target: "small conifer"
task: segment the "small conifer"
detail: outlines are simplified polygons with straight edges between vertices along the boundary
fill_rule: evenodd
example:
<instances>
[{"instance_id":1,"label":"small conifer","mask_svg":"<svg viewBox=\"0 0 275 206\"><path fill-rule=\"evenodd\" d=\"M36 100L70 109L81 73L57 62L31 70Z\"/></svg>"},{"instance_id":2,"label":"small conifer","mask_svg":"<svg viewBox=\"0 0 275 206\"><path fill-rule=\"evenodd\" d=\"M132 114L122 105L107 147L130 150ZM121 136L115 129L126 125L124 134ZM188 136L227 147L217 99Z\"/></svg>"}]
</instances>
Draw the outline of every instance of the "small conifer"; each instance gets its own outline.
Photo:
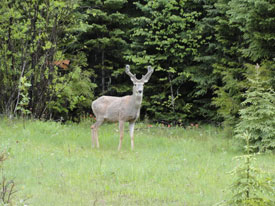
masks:
<instances>
[{"instance_id":1,"label":"small conifer","mask_svg":"<svg viewBox=\"0 0 275 206\"><path fill-rule=\"evenodd\" d=\"M243 132L248 131L251 135L250 139L251 147L256 151L264 152L266 151L275 149L275 93L271 86L270 82L271 80L268 74L268 70L264 66L260 67L258 64L255 68L248 64L248 71L247 75L248 81L248 89L243 96L245 99L242 103L243 108L240 111L240 122L236 126L235 130L237 139L242 139Z\"/></svg>"},{"instance_id":2,"label":"small conifer","mask_svg":"<svg viewBox=\"0 0 275 206\"><path fill-rule=\"evenodd\" d=\"M232 197L229 201L223 202L223 205L242 206L271 206L275 204L272 194L274 194L274 183L267 173L254 165L256 158L256 154L251 152L253 151L253 147L250 146L251 135L247 131L242 135L246 143L245 150L245 154L234 158L240 163L229 173L234 177L233 182L230 188L232 193Z\"/></svg>"}]
</instances>

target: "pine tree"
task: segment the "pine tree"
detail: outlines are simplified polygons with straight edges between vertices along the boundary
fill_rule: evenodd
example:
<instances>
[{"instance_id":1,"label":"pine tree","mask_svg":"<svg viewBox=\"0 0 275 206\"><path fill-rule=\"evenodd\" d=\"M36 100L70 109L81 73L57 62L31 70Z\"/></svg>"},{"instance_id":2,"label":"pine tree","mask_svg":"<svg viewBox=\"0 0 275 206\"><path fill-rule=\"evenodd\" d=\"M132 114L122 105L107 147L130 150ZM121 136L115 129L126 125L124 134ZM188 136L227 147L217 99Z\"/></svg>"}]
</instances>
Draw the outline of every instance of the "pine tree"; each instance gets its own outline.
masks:
<instances>
[{"instance_id":1,"label":"pine tree","mask_svg":"<svg viewBox=\"0 0 275 206\"><path fill-rule=\"evenodd\" d=\"M249 88L243 96L245 99L242 103L243 108L240 111L240 122L236 126L235 132L238 139L242 139L242 135L244 131L248 131L251 135L250 141L254 150L264 151L271 150L275 150L275 93L270 84L269 70L265 66L259 67L259 64L255 68L249 64L248 67L249 69L247 74L249 83Z\"/></svg>"},{"instance_id":2,"label":"pine tree","mask_svg":"<svg viewBox=\"0 0 275 206\"><path fill-rule=\"evenodd\" d=\"M91 68L97 76L94 80L98 86L96 93L101 95L106 93L111 94L116 94L116 92L125 92L125 87L116 87L116 83L121 84L121 77L125 70L125 64L124 55L128 45L128 36L127 31L130 26L130 19L127 13L128 4L126 0L91 0L87 1L83 1L82 10L87 16L87 22L90 28L80 36L89 59L88 68Z\"/></svg>"},{"instance_id":3,"label":"pine tree","mask_svg":"<svg viewBox=\"0 0 275 206\"><path fill-rule=\"evenodd\" d=\"M217 23L215 27L217 31L215 35L218 42L217 47L217 52L218 56L217 60L214 64L214 72L220 75L222 82L216 86L216 95L213 102L218 108L218 112L229 126L234 127L238 121L239 116L240 104L243 100L242 92L245 91L245 87L247 83L245 76L247 68L243 65L246 63L252 63L269 61L274 63L275 45L274 24L275 4L268 0L217 0L215 6L219 11L217 16L216 14ZM273 71L273 76L271 73L270 77L274 76L274 69ZM271 66L267 69L271 70Z\"/></svg>"},{"instance_id":4,"label":"pine tree","mask_svg":"<svg viewBox=\"0 0 275 206\"><path fill-rule=\"evenodd\" d=\"M218 121L217 114L217 108L213 105L211 100L214 95L214 90L213 85L217 85L220 76L213 72L213 64L220 58L217 49L218 43L215 37L216 32L215 27L217 24L217 14L219 11L214 5L217 0L207 0L203 2L200 11L202 13L201 18L196 24L197 28L201 31L202 39L202 43L198 50L198 54L194 58L194 66L187 68L189 73L191 73L190 78L195 84L194 89L193 96L196 100L194 102L196 107L199 112L195 112L194 116L195 115L200 118L205 118L209 121Z\"/></svg>"},{"instance_id":5,"label":"pine tree","mask_svg":"<svg viewBox=\"0 0 275 206\"><path fill-rule=\"evenodd\" d=\"M243 56L247 57L252 61L271 60L274 58L275 52L275 27L274 23L275 13L275 3L269 0L231 0L229 3L229 9L227 12L231 23L238 25L238 27L243 34L244 45L241 49Z\"/></svg>"},{"instance_id":6,"label":"pine tree","mask_svg":"<svg viewBox=\"0 0 275 206\"><path fill-rule=\"evenodd\" d=\"M236 123L239 117L238 112L240 108L240 103L242 100L241 94L244 88L244 75L245 69L243 65L245 60L242 56L240 49L242 46L243 37L242 39L242 32L239 30L238 25L231 23L229 18L227 12L230 8L228 4L231 0L218 0L214 5L216 13L215 19L216 23L214 26L216 43L215 47L216 51L216 59L212 65L214 68L213 73L217 75L220 80L217 84L212 86L216 89L215 92L215 96L212 103L217 107L218 114L223 118L224 122L224 126L229 128L233 127Z\"/></svg>"},{"instance_id":7,"label":"pine tree","mask_svg":"<svg viewBox=\"0 0 275 206\"><path fill-rule=\"evenodd\" d=\"M131 35L132 44L131 45L132 50L127 57L128 60L141 67L150 64L156 69L151 83L156 86L151 86L155 94L150 96L150 102L145 98L144 104L151 117L159 120L172 121L176 122L181 119L185 119L187 114L191 115L190 110L192 106L189 102L193 98L192 93L194 83L190 79L191 74L186 68L192 66L192 59L197 53L198 48L201 43L200 29L195 28L201 14L198 10L199 5L187 0L179 1L174 0L170 1L156 0L157 1L145 0L147 1L136 2L136 6L143 14L134 19L134 28Z\"/></svg>"},{"instance_id":8,"label":"pine tree","mask_svg":"<svg viewBox=\"0 0 275 206\"><path fill-rule=\"evenodd\" d=\"M272 187L274 183L267 173L259 169L261 168L256 167L254 163L256 159L256 155L252 153L253 149L250 145L251 136L247 131L242 134L242 137L246 143L245 150L246 154L235 158L239 163L231 172L231 175L234 177L233 182L230 188L232 193L232 198L229 200L217 205L243 206L271 206L275 204L274 199L271 195L275 192L273 187Z\"/></svg>"}]
</instances>

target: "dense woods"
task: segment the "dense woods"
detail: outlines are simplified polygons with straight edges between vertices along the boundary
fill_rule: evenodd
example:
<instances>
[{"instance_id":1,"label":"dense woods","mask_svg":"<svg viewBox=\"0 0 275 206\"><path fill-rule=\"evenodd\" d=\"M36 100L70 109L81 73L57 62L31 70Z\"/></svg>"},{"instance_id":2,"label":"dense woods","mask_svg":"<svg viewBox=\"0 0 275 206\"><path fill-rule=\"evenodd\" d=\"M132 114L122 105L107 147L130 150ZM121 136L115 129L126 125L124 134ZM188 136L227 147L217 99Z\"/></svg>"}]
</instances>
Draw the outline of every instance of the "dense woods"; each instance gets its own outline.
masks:
<instances>
[{"instance_id":1,"label":"dense woods","mask_svg":"<svg viewBox=\"0 0 275 206\"><path fill-rule=\"evenodd\" d=\"M119 96L130 94L132 90L131 82L125 72L125 65L130 64L133 72L139 77L144 72L147 65L152 65L155 70L150 82L146 85L141 117L160 122L185 125L191 122L223 123L230 127L237 127L237 133L247 129L256 134L252 140L259 145L264 144L263 150L275 147L274 139L275 117L275 77L275 4L273 0L133 0L28 0L24 1L14 0L2 0L0 10L0 113L8 116L27 115L37 118L79 121L80 117L91 113L90 102L102 94Z\"/></svg>"}]
</instances>

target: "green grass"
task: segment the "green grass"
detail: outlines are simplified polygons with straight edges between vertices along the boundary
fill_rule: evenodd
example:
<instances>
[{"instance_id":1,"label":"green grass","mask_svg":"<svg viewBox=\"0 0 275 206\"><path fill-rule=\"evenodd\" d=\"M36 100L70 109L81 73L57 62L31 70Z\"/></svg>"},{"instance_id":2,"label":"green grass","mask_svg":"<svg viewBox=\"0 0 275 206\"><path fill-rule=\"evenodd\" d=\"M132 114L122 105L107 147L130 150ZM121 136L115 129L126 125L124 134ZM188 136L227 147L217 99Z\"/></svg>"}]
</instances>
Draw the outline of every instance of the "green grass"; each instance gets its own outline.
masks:
<instances>
[{"instance_id":1,"label":"green grass","mask_svg":"<svg viewBox=\"0 0 275 206\"><path fill-rule=\"evenodd\" d=\"M207 126L197 129L171 128L165 128L155 125L151 129L144 124L137 123L135 133L135 151L130 151L130 139L125 126L125 136L122 147L122 151L117 151L119 136L116 124L104 124L99 131L100 149L91 149L90 127L88 123L65 125L53 122L27 121L25 130L21 121L0 119L0 151L6 151L9 157L3 164L3 175L15 181L18 192L16 197L21 198L30 196L27 205L44 206L58 206L125 205L166 205L209 206L228 198L227 189L232 181L232 177L227 173L234 168L236 164L232 158L240 154L234 145L231 139L226 138L223 131L213 127ZM260 157L257 163L262 168L274 174L275 169L274 160L274 155L270 154Z\"/></svg>"}]
</instances>

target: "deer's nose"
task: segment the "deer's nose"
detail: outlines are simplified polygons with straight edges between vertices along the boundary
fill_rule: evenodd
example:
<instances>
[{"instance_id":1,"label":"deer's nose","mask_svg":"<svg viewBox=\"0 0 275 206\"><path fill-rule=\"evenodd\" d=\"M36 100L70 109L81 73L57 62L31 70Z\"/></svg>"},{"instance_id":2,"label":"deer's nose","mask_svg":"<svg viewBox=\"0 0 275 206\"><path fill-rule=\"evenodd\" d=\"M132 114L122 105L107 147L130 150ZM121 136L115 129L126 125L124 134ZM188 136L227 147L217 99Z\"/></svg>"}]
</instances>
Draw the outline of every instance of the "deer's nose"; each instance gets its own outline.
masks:
<instances>
[{"instance_id":1,"label":"deer's nose","mask_svg":"<svg viewBox=\"0 0 275 206\"><path fill-rule=\"evenodd\" d=\"M138 90L138 93L142 94L142 90Z\"/></svg>"}]
</instances>

